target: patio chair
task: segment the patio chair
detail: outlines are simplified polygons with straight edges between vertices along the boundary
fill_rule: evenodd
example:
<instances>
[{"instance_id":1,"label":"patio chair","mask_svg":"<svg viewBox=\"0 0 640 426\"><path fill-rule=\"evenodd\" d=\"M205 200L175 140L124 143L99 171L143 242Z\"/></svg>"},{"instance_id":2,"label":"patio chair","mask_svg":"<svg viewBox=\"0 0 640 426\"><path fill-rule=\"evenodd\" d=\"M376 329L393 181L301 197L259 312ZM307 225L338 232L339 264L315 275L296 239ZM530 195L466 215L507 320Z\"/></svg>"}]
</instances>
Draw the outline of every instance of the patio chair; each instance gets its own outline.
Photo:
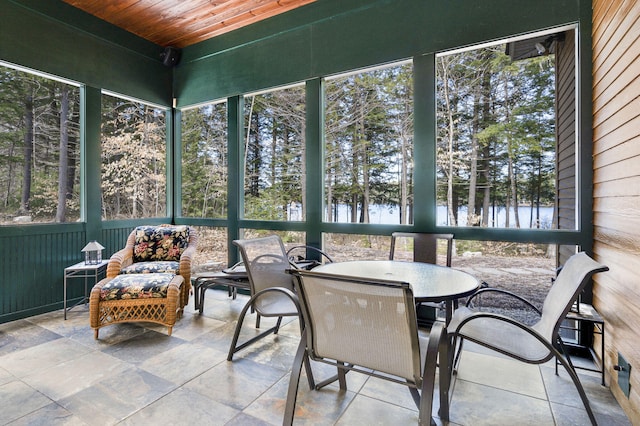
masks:
<instances>
[{"instance_id":1,"label":"patio chair","mask_svg":"<svg viewBox=\"0 0 640 426\"><path fill-rule=\"evenodd\" d=\"M438 241L446 241L446 256L444 266L451 267L452 261L452 252L454 235L449 233L422 233L400 232L394 232L391 236L391 240L389 260L394 260L397 253L398 240L402 241L406 239L412 240L413 246L413 261L434 264L438 264ZM418 321L420 325L431 325L429 324L438 318L437 310L445 310L443 303L429 302L417 303L418 317ZM458 307L457 299L454 303L454 308ZM426 307L425 311L420 307Z\"/></svg>"},{"instance_id":2,"label":"patio chair","mask_svg":"<svg viewBox=\"0 0 640 426\"><path fill-rule=\"evenodd\" d=\"M198 237L195 229L185 225L165 225L138 226L128 236L125 247L112 255L108 264L106 278L114 278L121 274L158 273L168 273L177 274L183 277L184 282L181 288L180 306L181 310L188 304L191 288L191 263L196 251Z\"/></svg>"},{"instance_id":3,"label":"patio chair","mask_svg":"<svg viewBox=\"0 0 640 426\"><path fill-rule=\"evenodd\" d=\"M389 260L394 260L397 250L396 251L397 240L401 238L409 238L413 240L413 261L426 263L437 264L437 247L439 239L447 242L446 266L451 268L452 258L452 251L454 235L450 234L422 233L394 232L391 236L391 242Z\"/></svg>"},{"instance_id":4,"label":"patio chair","mask_svg":"<svg viewBox=\"0 0 640 426\"><path fill-rule=\"evenodd\" d=\"M324 263L333 263L334 261L332 257L322 250L316 247L308 245L297 245L289 248L287 251L287 255L291 263L295 264L298 269L305 269L310 270Z\"/></svg>"},{"instance_id":5,"label":"patio chair","mask_svg":"<svg viewBox=\"0 0 640 426\"><path fill-rule=\"evenodd\" d=\"M459 344L454 362L450 364L454 370L458 362L462 344L465 339L526 363L535 364L542 364L555 357L563 366L573 381L592 423L597 424L587 397L573 366L564 355L564 350L559 334L560 325L583 289L595 273L607 271L608 267L595 262L584 251L569 257L548 293L540 310L524 298L503 290L492 288L479 289L467 302L467 306L457 310L448 328L452 348L456 348L458 338ZM529 326L509 317L495 313L470 309L476 296L494 292L516 298L540 314L539 320L533 325Z\"/></svg>"},{"instance_id":6,"label":"patio chair","mask_svg":"<svg viewBox=\"0 0 640 426\"><path fill-rule=\"evenodd\" d=\"M430 425L436 366L439 352L442 359L447 359L446 344L446 332L442 323L434 324L428 339L419 337L412 289L408 283L383 280L368 280L351 277L295 269L292 273L297 277L296 284L305 327L295 358L290 378L283 424L290 425L293 421L301 370L304 360L308 359L337 366L338 375L316 384L313 377L306 377L316 390L338 380L341 389L346 390L346 372L354 371L408 386L419 410L419 425ZM448 389L448 374L441 375L440 390ZM444 418L448 418L448 413L440 413Z\"/></svg>"},{"instance_id":7,"label":"patio chair","mask_svg":"<svg viewBox=\"0 0 640 426\"><path fill-rule=\"evenodd\" d=\"M293 277L286 271L293 267L290 263L282 240L276 235L266 237L232 241L239 248L248 277L251 297L244 307L239 316L234 335L228 354L227 360L231 361L235 353L272 333L277 334L284 316L299 316L297 296L294 294ZM238 340L244 319L249 308L257 313L256 328L260 328L260 317L278 317L276 325L238 345Z\"/></svg>"}]
</instances>

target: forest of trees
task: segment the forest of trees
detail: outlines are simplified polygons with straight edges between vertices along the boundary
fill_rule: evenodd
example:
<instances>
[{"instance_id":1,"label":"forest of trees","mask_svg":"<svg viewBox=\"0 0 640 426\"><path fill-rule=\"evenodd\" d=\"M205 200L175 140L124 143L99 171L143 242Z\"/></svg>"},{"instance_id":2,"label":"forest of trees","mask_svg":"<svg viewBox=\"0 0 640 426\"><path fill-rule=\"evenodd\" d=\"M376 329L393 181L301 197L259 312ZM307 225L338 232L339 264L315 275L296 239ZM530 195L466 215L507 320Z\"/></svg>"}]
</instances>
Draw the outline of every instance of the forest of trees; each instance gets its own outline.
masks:
<instances>
[{"instance_id":1,"label":"forest of trees","mask_svg":"<svg viewBox=\"0 0 640 426\"><path fill-rule=\"evenodd\" d=\"M226 102L186 110L182 112L182 214L187 217L208 218L225 218L227 210L227 115Z\"/></svg>"},{"instance_id":2,"label":"forest of trees","mask_svg":"<svg viewBox=\"0 0 640 426\"><path fill-rule=\"evenodd\" d=\"M60 81L20 70L0 66L0 179L2 203L0 207L0 222L64 222L77 221L80 217L80 141L79 134L80 88ZM154 217L166 215L166 144L165 111L139 103L103 94L103 119L101 149L102 155L102 211L104 219Z\"/></svg>"},{"instance_id":3,"label":"forest of trees","mask_svg":"<svg viewBox=\"0 0 640 426\"><path fill-rule=\"evenodd\" d=\"M540 206L552 206L555 201L555 82L554 59L552 55L511 62L502 45L437 58L438 176L438 199L441 204L446 203L449 223L454 226L459 222L458 213L461 206L467 207L467 225L496 226L489 222L490 210L503 207L507 212L505 227L540 227ZM523 225L515 207L527 203L532 213Z\"/></svg>"},{"instance_id":4,"label":"forest of trees","mask_svg":"<svg viewBox=\"0 0 640 426\"><path fill-rule=\"evenodd\" d=\"M505 227L527 227L552 226L541 221L540 207L553 207L555 200L555 72L553 55L512 62L502 45L437 57L437 204L446 206L450 225L500 226L491 220L498 208L507 212ZM344 221L345 214L350 223L369 223L371 207L393 210L392 223L412 223L413 187L413 84L411 63L406 63L325 80L325 221ZM245 98L245 218L272 220L302 220L305 216L305 95L303 85ZM183 171L184 214L197 217L224 217L226 194L226 133L224 109L208 106L184 112L183 120L183 163L191 168ZM520 218L515 206L530 206L528 218ZM465 212L466 217L458 218L459 212Z\"/></svg>"},{"instance_id":5,"label":"forest of trees","mask_svg":"<svg viewBox=\"0 0 640 426\"><path fill-rule=\"evenodd\" d=\"M504 52L504 46L496 46L436 57L437 164L437 204L446 206L450 225L498 226L490 220L496 208L511 212L503 226L540 227L539 207L553 207L555 200L555 67L553 54L514 62ZM412 63L403 63L325 80L325 221L344 221L346 210L348 222L369 223L372 207L392 210L391 223L413 223L413 96ZM0 171L2 190L0 221L29 220L44 222L65 222L79 219L79 87L13 69L0 67ZM301 85L245 97L244 164L244 218L268 220L303 220L305 216L305 87ZM102 215L104 219L157 217L166 215L166 110L103 94L102 155ZM182 214L191 217L225 218L227 213L227 104L223 102L182 111ZM514 206L530 205L530 217L520 218Z\"/></svg>"},{"instance_id":6,"label":"forest of trees","mask_svg":"<svg viewBox=\"0 0 640 426\"><path fill-rule=\"evenodd\" d=\"M102 192L102 218L106 220L115 219L161 217L166 215L166 113L163 109L112 96L102 95L102 136L101 140L102 172L101 186Z\"/></svg>"},{"instance_id":7,"label":"forest of trees","mask_svg":"<svg viewBox=\"0 0 640 426\"><path fill-rule=\"evenodd\" d=\"M78 220L80 213L79 190L80 159L79 128L79 88L62 82L0 65L0 223L16 222L61 222Z\"/></svg>"}]
</instances>

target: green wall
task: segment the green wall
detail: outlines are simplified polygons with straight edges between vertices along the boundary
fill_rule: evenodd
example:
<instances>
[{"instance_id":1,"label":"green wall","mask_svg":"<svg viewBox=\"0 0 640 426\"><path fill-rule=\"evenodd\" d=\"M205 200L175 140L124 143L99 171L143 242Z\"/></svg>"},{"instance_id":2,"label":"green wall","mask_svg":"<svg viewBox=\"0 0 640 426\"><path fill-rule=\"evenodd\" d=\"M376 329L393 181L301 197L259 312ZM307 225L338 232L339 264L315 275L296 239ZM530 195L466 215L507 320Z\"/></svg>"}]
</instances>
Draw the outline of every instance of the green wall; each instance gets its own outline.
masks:
<instances>
[{"instance_id":1,"label":"green wall","mask_svg":"<svg viewBox=\"0 0 640 426\"><path fill-rule=\"evenodd\" d=\"M489 1L467 0L428 1L422 0L357 0L346 2L342 0L322 0L290 12L184 49L182 60L175 71L175 95L180 107L277 86L427 54L579 21L581 8L591 8L591 2L574 0L549 0L531 1L495 0Z\"/></svg>"},{"instance_id":2,"label":"green wall","mask_svg":"<svg viewBox=\"0 0 640 426\"><path fill-rule=\"evenodd\" d=\"M108 256L122 246L135 221L102 224L100 206L100 160L101 90L103 89L141 99L160 105L170 106L172 102L172 70L162 65L159 55L162 48L100 21L62 2L49 0L0 0L0 60L51 74L83 84L81 126L83 179L81 183L81 195L85 205L89 206L82 223L6 226L0 228L0 323L61 308L63 297L63 269L83 259L81 250L90 239L98 239L106 248L104 255ZM82 296L83 285L77 281L70 283L70 297L74 302ZM156 219L163 222L168 219Z\"/></svg>"},{"instance_id":3,"label":"green wall","mask_svg":"<svg viewBox=\"0 0 640 426\"><path fill-rule=\"evenodd\" d=\"M90 86L123 94L165 106L171 106L172 100L171 86L172 70L163 66L160 59L162 48L103 22L60 1L44 0L0 0L0 60L42 71Z\"/></svg>"},{"instance_id":4,"label":"green wall","mask_svg":"<svg viewBox=\"0 0 640 426\"><path fill-rule=\"evenodd\" d=\"M230 217L226 220L173 218L198 225L229 226L229 241L237 237L240 227L305 230L309 243L320 244L322 232L342 232L386 234L398 228L391 225L321 224L322 194L322 77L351 70L409 58L413 58L416 89L415 113L426 120L416 120L416 154L420 163L416 199L427 204L435 200L433 168L434 160L434 53L440 51L570 23L581 23L580 46L591 46L591 2L586 0L451 0L441 1L407 0L322 0L270 19L184 49L180 65L172 69L164 67L159 58L162 48L96 19L57 0L0 0L0 60L43 71L82 83L85 115L82 122L84 172L81 192L88 209L83 223L0 227L0 323L61 308L63 268L82 259L79 251L89 239L97 239L107 247L107 256L122 246L130 229L140 221L100 222L100 89L104 89L168 107L176 96L178 108L228 97L231 174L229 180ZM295 82L307 82L307 144L313 155L307 156L308 192L314 195L309 205L307 222L292 224L241 220L237 215L241 206L242 175L238 166L242 133L242 94ZM588 244L592 240L588 213L581 232L574 232L455 229L457 238L551 242ZM591 140L590 51L583 47L580 58L582 114L579 121L583 140ZM414 230L432 230L435 212L428 207L416 212ZM180 148L179 124L168 151ZM173 177L179 189L180 171L178 165L170 170L169 183ZM590 182L591 167L585 151L584 181ZM180 202L179 190L169 196L170 206ZM70 291L75 301L82 295L78 286ZM590 201L590 187L581 194ZM171 218L145 221L155 224Z\"/></svg>"}]
</instances>

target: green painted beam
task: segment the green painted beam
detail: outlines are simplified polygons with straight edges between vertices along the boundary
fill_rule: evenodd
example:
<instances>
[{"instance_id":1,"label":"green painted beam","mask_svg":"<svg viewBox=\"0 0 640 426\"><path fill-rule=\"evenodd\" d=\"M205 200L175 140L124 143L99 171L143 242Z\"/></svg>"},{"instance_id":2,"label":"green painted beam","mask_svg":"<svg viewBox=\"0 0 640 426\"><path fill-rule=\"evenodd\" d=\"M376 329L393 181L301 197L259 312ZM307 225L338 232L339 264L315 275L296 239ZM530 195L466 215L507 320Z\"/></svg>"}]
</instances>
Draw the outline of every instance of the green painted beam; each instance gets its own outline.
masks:
<instances>
[{"instance_id":1,"label":"green painted beam","mask_svg":"<svg viewBox=\"0 0 640 426\"><path fill-rule=\"evenodd\" d=\"M323 0L184 49L181 63L175 70L175 93L180 107L320 77L497 39L578 21L591 9L591 2L583 0L551 0L529 1L495 0L491 1L463 0L428 2L421 0L390 0L364 1Z\"/></svg>"},{"instance_id":2,"label":"green painted beam","mask_svg":"<svg viewBox=\"0 0 640 426\"><path fill-rule=\"evenodd\" d=\"M122 29L96 22L94 18L60 1L44 0L0 0L0 60L52 74L56 76L165 106L171 106L173 69L163 66L159 56L163 49L130 35L124 38ZM157 48L157 57L150 52ZM47 16L55 12L55 17ZM91 23L92 28L85 28Z\"/></svg>"}]
</instances>

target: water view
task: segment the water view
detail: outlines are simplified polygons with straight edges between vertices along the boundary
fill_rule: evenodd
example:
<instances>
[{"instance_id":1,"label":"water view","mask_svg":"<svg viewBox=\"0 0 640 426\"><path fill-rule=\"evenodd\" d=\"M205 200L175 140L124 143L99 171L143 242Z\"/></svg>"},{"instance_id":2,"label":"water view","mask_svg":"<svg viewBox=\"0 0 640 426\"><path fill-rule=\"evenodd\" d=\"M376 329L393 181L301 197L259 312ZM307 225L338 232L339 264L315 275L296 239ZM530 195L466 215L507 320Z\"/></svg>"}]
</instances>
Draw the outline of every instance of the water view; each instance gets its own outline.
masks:
<instances>
[{"instance_id":1,"label":"water view","mask_svg":"<svg viewBox=\"0 0 640 426\"><path fill-rule=\"evenodd\" d=\"M396 206L374 205L369 208L370 223L375 224L399 224L399 210ZM518 210L521 228L531 228L530 223L536 224L536 210L528 206L520 206ZM506 221L506 209L503 207L497 207L489 212L489 222L491 227L505 227ZM540 229L552 229L553 219L553 207L540 207ZM346 223L350 222L351 212L350 206L346 205L339 205L337 211L338 223ZM448 226L447 206L437 206L437 226ZM461 207L458 212L459 226L467 226L467 211L466 207ZM515 228L514 208L510 212L510 227Z\"/></svg>"}]
</instances>

